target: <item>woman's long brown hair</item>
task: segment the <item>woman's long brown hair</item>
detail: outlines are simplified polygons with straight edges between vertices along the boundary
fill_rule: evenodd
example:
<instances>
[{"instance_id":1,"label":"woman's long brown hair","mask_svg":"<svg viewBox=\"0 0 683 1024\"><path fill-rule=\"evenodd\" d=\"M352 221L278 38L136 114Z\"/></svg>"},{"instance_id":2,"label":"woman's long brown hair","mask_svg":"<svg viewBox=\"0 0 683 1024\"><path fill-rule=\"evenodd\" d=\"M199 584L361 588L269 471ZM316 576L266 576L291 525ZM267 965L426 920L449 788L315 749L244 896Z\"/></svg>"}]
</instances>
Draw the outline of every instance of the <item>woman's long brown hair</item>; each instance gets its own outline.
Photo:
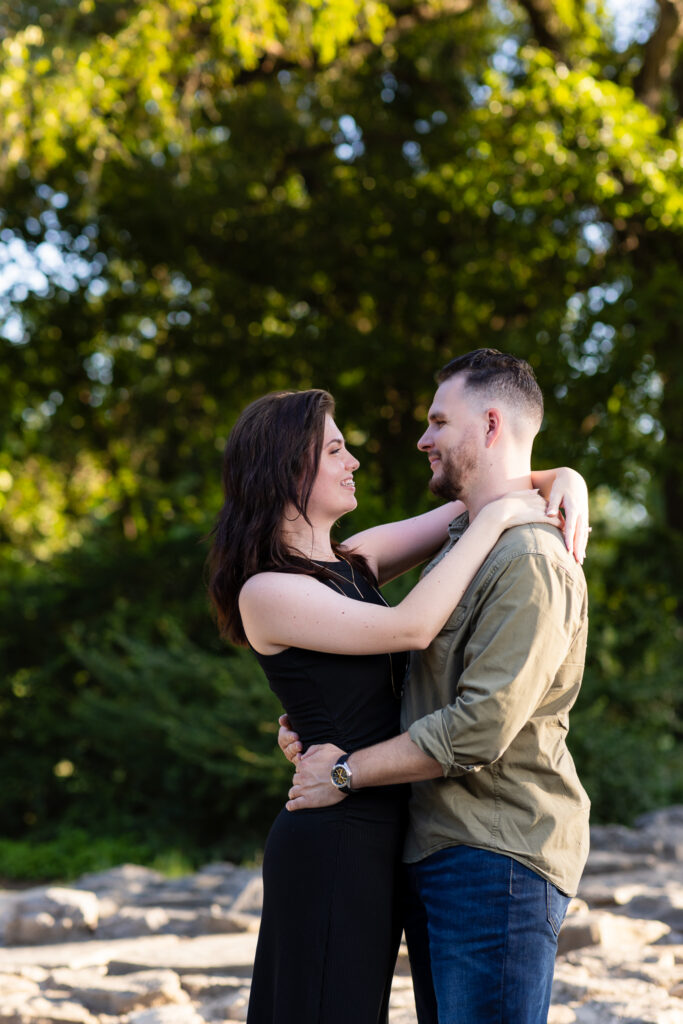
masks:
<instances>
[{"instance_id":1,"label":"woman's long brown hair","mask_svg":"<svg viewBox=\"0 0 683 1024\"><path fill-rule=\"evenodd\" d=\"M322 579L333 577L328 570L287 547L281 534L286 507L294 508L308 522L307 507L321 458L326 414L334 415L334 400L327 391L314 389L300 392L273 392L251 403L240 415L227 441L223 464L224 503L211 534L213 541L208 560L209 572L208 591L215 609L220 632L236 644L247 644L238 604L239 591L248 578L259 572L272 570L308 574ZM341 555L375 585L375 580L364 558L349 552L333 541L331 550Z\"/></svg>"}]
</instances>

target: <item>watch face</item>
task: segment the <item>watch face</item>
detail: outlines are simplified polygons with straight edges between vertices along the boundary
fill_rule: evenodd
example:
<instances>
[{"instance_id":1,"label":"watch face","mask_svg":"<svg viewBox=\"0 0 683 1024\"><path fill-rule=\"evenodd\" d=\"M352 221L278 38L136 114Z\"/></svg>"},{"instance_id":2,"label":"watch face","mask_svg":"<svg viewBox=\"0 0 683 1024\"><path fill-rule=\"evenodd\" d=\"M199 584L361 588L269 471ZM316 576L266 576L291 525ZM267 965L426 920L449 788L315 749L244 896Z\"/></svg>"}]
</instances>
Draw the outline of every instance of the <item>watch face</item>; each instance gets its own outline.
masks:
<instances>
[{"instance_id":1,"label":"watch face","mask_svg":"<svg viewBox=\"0 0 683 1024\"><path fill-rule=\"evenodd\" d=\"M335 785L340 788L348 785L349 775L348 770L342 765L337 765L333 768L332 775L332 779Z\"/></svg>"}]
</instances>

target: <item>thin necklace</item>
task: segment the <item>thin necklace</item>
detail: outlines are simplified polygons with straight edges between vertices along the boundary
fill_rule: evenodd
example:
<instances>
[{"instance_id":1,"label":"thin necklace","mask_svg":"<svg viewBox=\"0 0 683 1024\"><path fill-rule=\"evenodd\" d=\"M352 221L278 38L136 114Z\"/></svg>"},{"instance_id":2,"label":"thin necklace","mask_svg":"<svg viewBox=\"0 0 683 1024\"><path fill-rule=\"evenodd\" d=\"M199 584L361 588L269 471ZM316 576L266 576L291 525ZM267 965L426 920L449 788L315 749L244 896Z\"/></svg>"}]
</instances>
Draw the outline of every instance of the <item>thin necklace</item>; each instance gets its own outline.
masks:
<instances>
[{"instance_id":1,"label":"thin necklace","mask_svg":"<svg viewBox=\"0 0 683 1024\"><path fill-rule=\"evenodd\" d=\"M349 568L351 572L351 582L345 577L331 569L327 568L327 571L344 582L350 582L358 594L361 600L364 600L364 597L356 582L353 566L347 559L340 555L339 557ZM339 589L338 584L335 584L333 580L329 581ZM329 567L329 562L325 564ZM386 605L386 603L383 598L382 599Z\"/></svg>"},{"instance_id":2,"label":"thin necklace","mask_svg":"<svg viewBox=\"0 0 683 1024\"><path fill-rule=\"evenodd\" d=\"M333 570L329 569L328 565L326 562L327 571L341 580L346 583L351 583L362 601L365 601L365 597L359 588L355 580L355 574L352 564L342 556L338 556L348 566L351 572L351 581ZM387 656L389 660L392 695L399 700L403 697L403 688L397 691L394 674L393 657L392 653L387 652ZM386 601L378 588L370 584L372 589L379 598L384 606L389 607ZM328 581L345 597L349 597L334 579Z\"/></svg>"}]
</instances>

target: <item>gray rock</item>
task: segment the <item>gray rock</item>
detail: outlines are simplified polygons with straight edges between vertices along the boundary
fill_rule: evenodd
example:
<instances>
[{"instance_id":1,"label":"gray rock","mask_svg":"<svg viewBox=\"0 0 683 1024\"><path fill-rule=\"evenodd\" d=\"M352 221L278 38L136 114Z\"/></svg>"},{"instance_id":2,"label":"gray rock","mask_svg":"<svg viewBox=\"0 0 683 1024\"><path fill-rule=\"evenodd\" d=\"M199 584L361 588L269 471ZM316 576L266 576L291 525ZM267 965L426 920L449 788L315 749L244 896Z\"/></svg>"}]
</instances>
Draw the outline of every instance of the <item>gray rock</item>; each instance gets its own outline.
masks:
<instances>
[{"instance_id":1,"label":"gray rock","mask_svg":"<svg viewBox=\"0 0 683 1024\"><path fill-rule=\"evenodd\" d=\"M4 1001L9 996L18 996L27 997L33 995L37 995L40 991L40 986L38 982L24 976L4 973L0 975L0 993Z\"/></svg>"},{"instance_id":2,"label":"gray rock","mask_svg":"<svg viewBox=\"0 0 683 1024\"><path fill-rule=\"evenodd\" d=\"M576 949L599 944L601 940L599 921L595 914L589 912L585 914L577 914L567 918L563 924L558 937L558 954L564 954Z\"/></svg>"},{"instance_id":3,"label":"gray rock","mask_svg":"<svg viewBox=\"0 0 683 1024\"><path fill-rule=\"evenodd\" d=\"M26 891L14 904L11 915L6 923L4 937L7 944L29 944L51 942L59 942L70 939L91 937L99 920L98 898L93 892L76 890L59 887L50 887Z\"/></svg>"},{"instance_id":4,"label":"gray rock","mask_svg":"<svg viewBox=\"0 0 683 1024\"><path fill-rule=\"evenodd\" d=\"M670 929L667 924L659 920L639 920L631 917L619 916L603 912L596 912L600 944L607 949L618 949L622 951L629 947L643 947L651 945L669 933Z\"/></svg>"},{"instance_id":5,"label":"gray rock","mask_svg":"<svg viewBox=\"0 0 683 1024\"><path fill-rule=\"evenodd\" d=\"M163 884L167 881L162 874L149 868L130 864L126 864L104 871L85 874L72 884L74 888L91 890L101 896L108 895L115 898L120 895L127 898L131 898L143 891L152 884Z\"/></svg>"},{"instance_id":6,"label":"gray rock","mask_svg":"<svg viewBox=\"0 0 683 1024\"><path fill-rule=\"evenodd\" d=\"M620 977L613 971L606 977L599 958L573 964L558 962L553 990L553 1005L561 1004L574 1013L577 1024L614 1024L622 1020L632 1024L681 1024L683 1007L683 1002L671 997L667 991L659 986L655 986L631 975Z\"/></svg>"},{"instance_id":7,"label":"gray rock","mask_svg":"<svg viewBox=\"0 0 683 1024\"><path fill-rule=\"evenodd\" d=\"M103 906L100 916L108 918L102 925L101 934L108 937L117 937L166 930L175 934L196 934L203 924L195 922L197 917L206 914L207 928L215 930L219 915L211 913L211 907L219 907L223 915L234 909L237 914L244 913L260 914L262 902L262 885L259 870L236 867L230 864L211 864L195 874L169 880L153 871L130 865L104 872L83 876L75 885L80 888L87 887L96 892ZM149 908L157 912L162 908L169 918L168 922L159 926L143 912ZM231 930L239 927L236 919L226 924ZM130 921L130 929L126 926L125 920Z\"/></svg>"},{"instance_id":8,"label":"gray rock","mask_svg":"<svg viewBox=\"0 0 683 1024\"><path fill-rule=\"evenodd\" d=\"M214 974L195 974L191 975L182 975L180 980L183 988L193 1000L212 1000L235 991L244 985L244 979L233 976L221 976Z\"/></svg>"},{"instance_id":9,"label":"gray rock","mask_svg":"<svg viewBox=\"0 0 683 1024\"><path fill-rule=\"evenodd\" d=\"M123 907L98 926L95 936L100 940L128 938L161 933L169 923L170 918L166 910L160 907L145 908L137 907Z\"/></svg>"},{"instance_id":10,"label":"gray rock","mask_svg":"<svg viewBox=\"0 0 683 1024\"><path fill-rule=\"evenodd\" d=\"M231 908L234 913L245 913L260 914L262 910L263 898L263 881L259 874L248 880L236 898Z\"/></svg>"},{"instance_id":11,"label":"gray rock","mask_svg":"<svg viewBox=\"0 0 683 1024\"><path fill-rule=\"evenodd\" d=\"M49 972L44 968L35 966L25 965L14 969L14 977L21 978L34 982L40 985L48 978Z\"/></svg>"},{"instance_id":12,"label":"gray rock","mask_svg":"<svg viewBox=\"0 0 683 1024\"><path fill-rule=\"evenodd\" d=\"M636 822L636 826L644 836L650 836L661 844L661 851L660 856L670 860L683 860L683 807L679 806L657 811L651 811L647 814L643 814Z\"/></svg>"},{"instance_id":13,"label":"gray rock","mask_svg":"<svg viewBox=\"0 0 683 1024\"><path fill-rule=\"evenodd\" d=\"M683 829L683 804L679 804L645 813L638 817L633 826L638 829L648 829L653 827L659 831L670 826L679 826Z\"/></svg>"},{"instance_id":14,"label":"gray rock","mask_svg":"<svg viewBox=\"0 0 683 1024\"><path fill-rule=\"evenodd\" d=\"M168 880L155 872L131 865L81 878L73 892L96 896L99 916L96 934L87 941L53 943L58 918L43 906L37 909L54 920L48 930L50 945L0 948L0 1024L187 1024L245 1020L262 895L260 872L218 862L182 878ZM678 846L683 840L683 810L681 806L643 816L634 828L600 826L593 829L593 847L578 899L572 900L561 932L550 1024L683 1024L683 877ZM395 974L390 1007L391 1024L416 1024L409 961L402 945ZM0 897L0 922L15 918L16 904L45 890Z\"/></svg>"},{"instance_id":15,"label":"gray rock","mask_svg":"<svg viewBox=\"0 0 683 1024\"><path fill-rule=\"evenodd\" d=\"M205 1018L198 1013L196 1008L188 1005L184 1006L169 1006L134 1012L127 1017L127 1024L205 1024Z\"/></svg>"},{"instance_id":16,"label":"gray rock","mask_svg":"<svg viewBox=\"0 0 683 1024\"><path fill-rule=\"evenodd\" d=\"M4 996L0 1010L0 1024L98 1024L97 1018L88 1012L85 1008L70 1000L54 999L41 995L24 1000L16 1001L11 997L6 1000Z\"/></svg>"},{"instance_id":17,"label":"gray rock","mask_svg":"<svg viewBox=\"0 0 683 1024\"><path fill-rule=\"evenodd\" d=\"M143 949L141 946L138 956L133 946L127 958L113 958L109 961L108 970L110 974L121 974L158 967L166 967L180 974L212 974L250 977L252 969L257 937L255 933L243 933L232 935L204 936L178 940L173 946Z\"/></svg>"},{"instance_id":18,"label":"gray rock","mask_svg":"<svg viewBox=\"0 0 683 1024\"><path fill-rule=\"evenodd\" d=\"M608 850L619 851L624 854L653 854L660 858L679 861L683 860L683 804L650 812L639 817L632 829L619 825L597 826L591 827L591 850L596 851Z\"/></svg>"},{"instance_id":19,"label":"gray rock","mask_svg":"<svg viewBox=\"0 0 683 1024\"><path fill-rule=\"evenodd\" d=\"M202 891L196 892L189 888L182 890L176 888L170 889L159 889L151 888L147 890L136 899L135 906L142 908L157 907L162 906L167 910L181 911L185 910L191 912L201 909L214 900L221 898L221 894L212 894ZM223 893L223 902L229 905L233 902L233 897Z\"/></svg>"},{"instance_id":20,"label":"gray rock","mask_svg":"<svg viewBox=\"0 0 683 1024\"><path fill-rule=\"evenodd\" d=\"M618 872L608 875L588 875L583 877L579 886L579 896L591 906L609 906L630 907L635 898L650 897L661 899L663 895L674 907L678 905L678 893L683 891L683 874L679 865L661 861L655 869L640 869ZM650 916L643 915L638 911L635 916Z\"/></svg>"},{"instance_id":21,"label":"gray rock","mask_svg":"<svg viewBox=\"0 0 683 1024\"><path fill-rule=\"evenodd\" d=\"M139 938L104 941L93 939L86 942L57 943L41 946L29 946L0 948L0 973L22 973L28 970L68 967L78 969L108 964L113 960L134 956L138 957L138 965L130 970L139 970L148 958L154 961L153 966L165 966L164 961L165 952L178 944L181 940L175 936L165 935Z\"/></svg>"},{"instance_id":22,"label":"gray rock","mask_svg":"<svg viewBox=\"0 0 683 1024\"><path fill-rule=\"evenodd\" d=\"M618 852L628 854L653 854L660 857L664 848L664 842L659 838L647 832L634 830L622 825L605 825L603 826L590 826L590 848L592 852L601 851Z\"/></svg>"},{"instance_id":23,"label":"gray rock","mask_svg":"<svg viewBox=\"0 0 683 1024\"><path fill-rule=\"evenodd\" d=\"M669 926L661 921L647 920L639 920L598 910L587 910L567 917L560 932L558 943L558 954L562 955L581 948L600 945L606 948L640 947L650 945L669 933Z\"/></svg>"},{"instance_id":24,"label":"gray rock","mask_svg":"<svg viewBox=\"0 0 683 1024\"><path fill-rule=\"evenodd\" d=\"M203 1019L210 1022L217 1021L246 1021L250 989L246 986L230 993L226 993L217 998L201 1004L199 1010Z\"/></svg>"},{"instance_id":25,"label":"gray rock","mask_svg":"<svg viewBox=\"0 0 683 1024\"><path fill-rule=\"evenodd\" d=\"M194 910L175 907L123 907L98 927L96 934L97 939L116 939L158 934L169 934L179 936L195 937L208 934L233 933L258 929L259 919L258 915L237 913L224 909L219 903L201 907Z\"/></svg>"},{"instance_id":26,"label":"gray rock","mask_svg":"<svg viewBox=\"0 0 683 1024\"><path fill-rule=\"evenodd\" d=\"M657 867L658 859L653 853L628 853L612 850L593 850L589 855L584 872L584 877L605 874L611 874L639 869L646 869L651 870Z\"/></svg>"},{"instance_id":27,"label":"gray rock","mask_svg":"<svg viewBox=\"0 0 683 1024\"><path fill-rule=\"evenodd\" d=\"M669 928L679 932L683 932L683 886L681 892L668 895L660 896L650 893L636 896L632 898L629 904L629 913L656 921L664 922Z\"/></svg>"},{"instance_id":28,"label":"gray rock","mask_svg":"<svg viewBox=\"0 0 683 1024\"><path fill-rule=\"evenodd\" d=\"M195 915L193 926L193 934L198 935L223 933L228 934L249 931L258 931L261 916L253 913L243 913L232 910L226 911L217 904L213 904L208 910L202 910Z\"/></svg>"},{"instance_id":29,"label":"gray rock","mask_svg":"<svg viewBox=\"0 0 683 1024\"><path fill-rule=\"evenodd\" d=\"M550 1007L547 1024L575 1024L576 1020L576 1016L574 1012L569 1006L562 1004L554 1004Z\"/></svg>"},{"instance_id":30,"label":"gray rock","mask_svg":"<svg viewBox=\"0 0 683 1024\"><path fill-rule=\"evenodd\" d=\"M152 970L117 977L105 976L96 970L83 972L59 969L52 974L48 985L56 990L62 988L68 991L72 999L85 1007L94 1014L124 1015L139 1009L169 1004L189 1004L189 996L181 986L179 976L170 970Z\"/></svg>"}]
</instances>

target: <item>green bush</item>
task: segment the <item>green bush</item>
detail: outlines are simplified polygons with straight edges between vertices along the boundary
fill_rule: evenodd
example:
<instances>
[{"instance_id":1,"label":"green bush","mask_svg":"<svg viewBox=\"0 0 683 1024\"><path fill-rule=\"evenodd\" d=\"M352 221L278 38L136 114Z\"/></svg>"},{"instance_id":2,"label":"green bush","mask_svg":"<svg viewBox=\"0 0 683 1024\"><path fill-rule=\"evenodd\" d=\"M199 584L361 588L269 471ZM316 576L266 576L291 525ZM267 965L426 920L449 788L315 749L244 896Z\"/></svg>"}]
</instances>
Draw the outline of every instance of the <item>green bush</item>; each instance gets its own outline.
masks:
<instances>
[{"instance_id":1,"label":"green bush","mask_svg":"<svg viewBox=\"0 0 683 1024\"><path fill-rule=\"evenodd\" d=\"M97 801L103 823L109 830L120 818L123 810L143 826L143 834L154 830L182 849L202 849L233 857L247 854L262 841L265 830L281 804L291 771L276 746L277 717L281 710L252 655L240 650L221 655L207 652L190 642L172 620L159 622L161 636L157 642L135 640L115 632L99 639L97 649L84 638L70 643L72 650L92 680L72 706L72 717L80 738L78 759L69 785L78 803Z\"/></svg>"},{"instance_id":2,"label":"green bush","mask_svg":"<svg viewBox=\"0 0 683 1024\"><path fill-rule=\"evenodd\" d=\"M582 691L572 715L569 742L579 773L592 801L592 819L597 822L629 822L648 809L683 802L683 760L680 747L683 740L683 689L681 685L680 654L683 632L680 620L676 558L670 556L673 539L651 529L630 532L620 537L604 538L591 546L586 566L590 594L588 658Z\"/></svg>"},{"instance_id":3,"label":"green bush","mask_svg":"<svg viewBox=\"0 0 683 1024\"><path fill-rule=\"evenodd\" d=\"M11 881L29 881L59 879L63 881L70 881L87 872L101 871L124 863L147 864L169 876L178 876L189 872L198 866L198 860L174 850L155 850L154 845L137 841L133 838L93 836L84 829L71 828L65 831L54 839L43 841L0 839L0 879Z\"/></svg>"},{"instance_id":4,"label":"green bush","mask_svg":"<svg viewBox=\"0 0 683 1024\"><path fill-rule=\"evenodd\" d=\"M201 583L203 552L194 536L157 546L105 549L98 545L53 563L49 570L12 577L0 591L0 611L7 626L1 651L5 669L0 679L0 770L4 781L0 796L0 839L63 844L73 829L107 845L114 836L146 861L172 849L193 860L215 856L237 858L252 856L262 844L269 824L282 803L291 771L276 747L277 717L281 710L252 654L223 646L218 640Z\"/></svg>"}]
</instances>

